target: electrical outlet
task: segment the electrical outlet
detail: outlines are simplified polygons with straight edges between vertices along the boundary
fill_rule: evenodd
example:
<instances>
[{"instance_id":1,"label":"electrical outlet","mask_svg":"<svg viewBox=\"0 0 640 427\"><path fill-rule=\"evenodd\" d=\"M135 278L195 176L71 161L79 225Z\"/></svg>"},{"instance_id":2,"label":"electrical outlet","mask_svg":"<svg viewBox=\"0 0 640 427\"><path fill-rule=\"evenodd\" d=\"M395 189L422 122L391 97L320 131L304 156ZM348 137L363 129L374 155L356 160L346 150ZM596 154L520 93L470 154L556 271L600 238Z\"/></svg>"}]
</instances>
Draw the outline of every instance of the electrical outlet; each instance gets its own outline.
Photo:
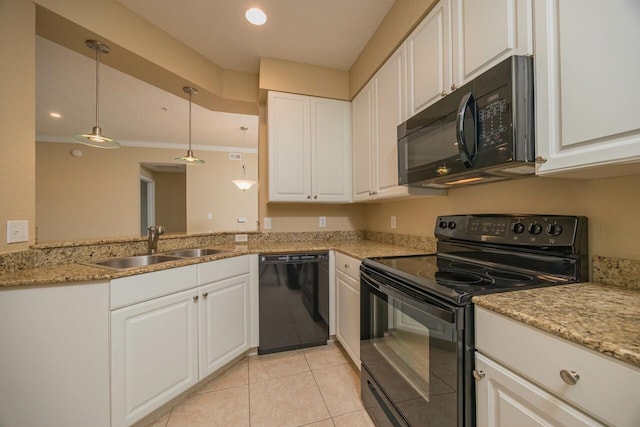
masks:
<instances>
[{"instance_id":1,"label":"electrical outlet","mask_svg":"<svg viewBox=\"0 0 640 427\"><path fill-rule=\"evenodd\" d=\"M248 235L246 234L236 234L235 237L235 242L247 242L248 240Z\"/></svg>"},{"instance_id":2,"label":"electrical outlet","mask_svg":"<svg viewBox=\"0 0 640 427\"><path fill-rule=\"evenodd\" d=\"M26 242L29 240L28 231L28 220L13 220L7 221L7 243L13 243Z\"/></svg>"},{"instance_id":3,"label":"electrical outlet","mask_svg":"<svg viewBox=\"0 0 640 427\"><path fill-rule=\"evenodd\" d=\"M272 218L270 217L264 217L263 221L263 225L265 230L272 229Z\"/></svg>"},{"instance_id":4,"label":"electrical outlet","mask_svg":"<svg viewBox=\"0 0 640 427\"><path fill-rule=\"evenodd\" d=\"M320 216L319 219L319 227L326 227L326 217L324 216Z\"/></svg>"},{"instance_id":5,"label":"electrical outlet","mask_svg":"<svg viewBox=\"0 0 640 427\"><path fill-rule=\"evenodd\" d=\"M397 224L396 220L396 216L391 216L390 224L391 228L392 229L396 229Z\"/></svg>"},{"instance_id":6,"label":"electrical outlet","mask_svg":"<svg viewBox=\"0 0 640 427\"><path fill-rule=\"evenodd\" d=\"M237 223L246 223L246 217L238 217L237 219Z\"/></svg>"},{"instance_id":7,"label":"electrical outlet","mask_svg":"<svg viewBox=\"0 0 640 427\"><path fill-rule=\"evenodd\" d=\"M207 219L210 220L214 219L213 218L213 214L212 213L208 213L207 215Z\"/></svg>"}]
</instances>

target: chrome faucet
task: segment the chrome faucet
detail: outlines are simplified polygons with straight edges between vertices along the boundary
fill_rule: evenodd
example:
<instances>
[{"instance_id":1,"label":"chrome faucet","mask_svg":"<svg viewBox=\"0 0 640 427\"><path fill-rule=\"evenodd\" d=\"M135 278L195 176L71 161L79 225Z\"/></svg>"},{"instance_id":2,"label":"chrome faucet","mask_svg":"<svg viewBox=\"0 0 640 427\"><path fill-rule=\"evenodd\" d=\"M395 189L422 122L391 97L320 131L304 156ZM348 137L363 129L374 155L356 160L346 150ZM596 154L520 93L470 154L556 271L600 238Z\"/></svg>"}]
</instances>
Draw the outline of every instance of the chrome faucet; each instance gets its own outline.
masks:
<instances>
[{"instance_id":1,"label":"chrome faucet","mask_svg":"<svg viewBox=\"0 0 640 427\"><path fill-rule=\"evenodd\" d=\"M159 225L153 225L148 228L148 255L155 254L157 251L157 246L158 240L160 235L164 234L165 230L163 226Z\"/></svg>"}]
</instances>

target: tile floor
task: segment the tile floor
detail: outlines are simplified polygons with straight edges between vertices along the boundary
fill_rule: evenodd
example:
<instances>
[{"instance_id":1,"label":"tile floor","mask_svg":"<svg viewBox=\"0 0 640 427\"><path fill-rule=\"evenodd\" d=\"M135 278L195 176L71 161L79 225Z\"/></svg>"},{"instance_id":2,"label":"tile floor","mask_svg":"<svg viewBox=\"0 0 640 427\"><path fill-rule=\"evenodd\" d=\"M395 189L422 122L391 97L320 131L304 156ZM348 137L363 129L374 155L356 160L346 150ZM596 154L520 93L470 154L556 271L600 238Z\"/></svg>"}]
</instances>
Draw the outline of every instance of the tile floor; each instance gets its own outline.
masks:
<instances>
[{"instance_id":1,"label":"tile floor","mask_svg":"<svg viewBox=\"0 0 640 427\"><path fill-rule=\"evenodd\" d=\"M224 374L212 380L204 387L173 408L170 412L154 422L150 427L247 426L287 426L340 427L375 426L360 402L359 373L348 361L336 343L325 346L261 356L249 356L228 369Z\"/></svg>"}]
</instances>

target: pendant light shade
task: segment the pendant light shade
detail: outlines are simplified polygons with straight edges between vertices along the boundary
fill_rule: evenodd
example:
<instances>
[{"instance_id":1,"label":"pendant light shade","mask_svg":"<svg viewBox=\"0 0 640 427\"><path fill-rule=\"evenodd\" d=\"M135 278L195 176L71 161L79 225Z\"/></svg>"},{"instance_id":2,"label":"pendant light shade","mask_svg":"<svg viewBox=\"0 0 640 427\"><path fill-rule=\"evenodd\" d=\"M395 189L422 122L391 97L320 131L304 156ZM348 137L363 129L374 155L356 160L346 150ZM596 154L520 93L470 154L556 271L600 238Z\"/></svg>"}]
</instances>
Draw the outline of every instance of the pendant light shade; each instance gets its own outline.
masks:
<instances>
[{"instance_id":1,"label":"pendant light shade","mask_svg":"<svg viewBox=\"0 0 640 427\"><path fill-rule=\"evenodd\" d=\"M256 181L246 179L246 167L244 163L242 166L242 179L231 180L238 188L244 191L245 191L251 188L256 182Z\"/></svg>"},{"instance_id":2,"label":"pendant light shade","mask_svg":"<svg viewBox=\"0 0 640 427\"><path fill-rule=\"evenodd\" d=\"M189 134L187 155L185 156L175 158L176 161L189 165L194 165L205 164L204 160L194 157L193 152L191 148L191 127L192 105L192 95L199 93L195 88L191 87L183 87L183 91L189 95Z\"/></svg>"},{"instance_id":3,"label":"pendant light shade","mask_svg":"<svg viewBox=\"0 0 640 427\"><path fill-rule=\"evenodd\" d=\"M102 134L102 130L99 124L99 77L100 55L101 53L106 54L110 51L109 47L103 43L95 40L87 40L85 45L96 52L96 105L95 109L96 123L92 130L92 132L87 134L78 134L73 136L74 140L88 146L109 149L119 148L120 146L119 142L113 139L111 139Z\"/></svg>"}]
</instances>

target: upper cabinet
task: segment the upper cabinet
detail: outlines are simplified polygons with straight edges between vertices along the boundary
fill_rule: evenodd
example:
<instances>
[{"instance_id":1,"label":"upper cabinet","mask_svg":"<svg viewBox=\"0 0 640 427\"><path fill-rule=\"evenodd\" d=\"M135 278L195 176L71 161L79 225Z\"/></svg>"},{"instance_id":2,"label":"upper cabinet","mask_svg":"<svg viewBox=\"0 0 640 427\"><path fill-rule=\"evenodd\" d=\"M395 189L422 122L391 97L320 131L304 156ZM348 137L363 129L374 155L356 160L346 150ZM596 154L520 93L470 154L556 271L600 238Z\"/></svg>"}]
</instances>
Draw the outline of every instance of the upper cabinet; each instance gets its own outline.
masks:
<instances>
[{"instance_id":1,"label":"upper cabinet","mask_svg":"<svg viewBox=\"0 0 640 427\"><path fill-rule=\"evenodd\" d=\"M268 92L268 139L269 161L269 201L292 202L324 202L347 203L351 201L351 115L350 102L299 95L275 92Z\"/></svg>"},{"instance_id":2,"label":"upper cabinet","mask_svg":"<svg viewBox=\"0 0 640 427\"><path fill-rule=\"evenodd\" d=\"M488 0L480 2L471 0L441 0L405 41L407 55L408 115L412 116L511 55L524 55L533 53L532 34L532 5L530 0Z\"/></svg>"},{"instance_id":3,"label":"upper cabinet","mask_svg":"<svg viewBox=\"0 0 640 427\"><path fill-rule=\"evenodd\" d=\"M620 167L600 168L615 163L636 162L640 160L640 111L637 98L640 91L640 57L637 53L640 36L640 3L635 0L610 2L575 0L539 0L534 3L536 88L537 142L537 173L570 172L568 176L591 178L620 175L626 172Z\"/></svg>"}]
</instances>

